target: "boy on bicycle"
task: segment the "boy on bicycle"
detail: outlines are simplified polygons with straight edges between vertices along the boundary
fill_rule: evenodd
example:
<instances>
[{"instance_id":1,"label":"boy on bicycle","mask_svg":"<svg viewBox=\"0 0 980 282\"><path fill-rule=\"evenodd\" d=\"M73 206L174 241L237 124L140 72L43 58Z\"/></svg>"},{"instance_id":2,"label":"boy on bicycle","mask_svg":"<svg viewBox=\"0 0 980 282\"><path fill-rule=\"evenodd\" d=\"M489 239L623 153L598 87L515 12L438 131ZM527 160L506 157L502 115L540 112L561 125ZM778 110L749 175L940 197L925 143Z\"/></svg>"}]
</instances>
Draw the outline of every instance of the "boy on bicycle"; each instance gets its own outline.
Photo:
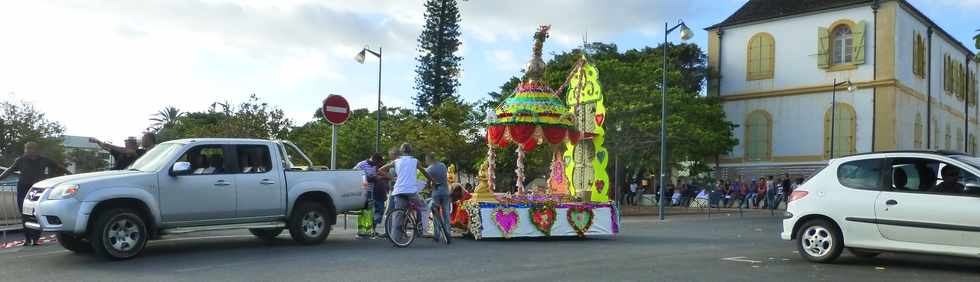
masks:
<instances>
[{"instance_id":1,"label":"boy on bicycle","mask_svg":"<svg viewBox=\"0 0 980 282\"><path fill-rule=\"evenodd\" d=\"M425 177L428 183L432 183L432 179L420 162L411 156L412 150L411 146L407 143L403 143L400 148L401 156L390 163L382 167L381 170L386 170L391 167L395 167L395 173L396 177L392 192L393 200L391 210L406 208L410 202L414 202L416 207L423 208L424 204L417 194L421 188L415 177L417 175L416 171ZM400 229L404 227L396 225L393 230L385 230L391 235L401 234ZM394 222L401 222L402 218L393 218Z\"/></svg>"},{"instance_id":2,"label":"boy on bicycle","mask_svg":"<svg viewBox=\"0 0 980 282\"><path fill-rule=\"evenodd\" d=\"M428 166L426 171L433 183L432 197L429 206L429 210L433 212L433 216L440 216L442 219L442 227L446 230L433 230L434 238L437 242L443 233L450 234L451 230L448 224L450 215L450 196L448 184L448 170L446 165L438 161L434 153L426 153L425 159ZM442 213L436 215L437 207L442 207Z\"/></svg>"}]
</instances>

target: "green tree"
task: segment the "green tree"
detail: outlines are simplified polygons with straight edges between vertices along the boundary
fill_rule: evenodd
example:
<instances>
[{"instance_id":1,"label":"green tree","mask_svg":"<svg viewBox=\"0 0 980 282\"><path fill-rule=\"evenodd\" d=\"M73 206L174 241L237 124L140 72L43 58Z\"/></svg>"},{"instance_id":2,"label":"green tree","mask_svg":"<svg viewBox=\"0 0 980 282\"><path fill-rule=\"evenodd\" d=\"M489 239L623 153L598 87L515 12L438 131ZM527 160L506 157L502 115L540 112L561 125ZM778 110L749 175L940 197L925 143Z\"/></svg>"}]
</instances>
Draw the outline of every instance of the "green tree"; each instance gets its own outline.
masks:
<instances>
[{"instance_id":1,"label":"green tree","mask_svg":"<svg viewBox=\"0 0 980 282\"><path fill-rule=\"evenodd\" d=\"M178 118L171 128L166 128L159 133L161 141L185 138L199 138L216 137L237 138L286 139L292 127L292 121L286 117L282 110L261 101L253 93L248 100L237 105L227 102L214 102L206 112L186 112Z\"/></svg>"},{"instance_id":2,"label":"green tree","mask_svg":"<svg viewBox=\"0 0 980 282\"><path fill-rule=\"evenodd\" d=\"M417 58L418 64L416 71L415 88L418 92L415 101L418 111L423 114L429 114L444 102L458 99L456 91L459 85L458 78L462 57L455 55L461 45L460 36L460 14L456 0L428 0L425 4L426 11L425 16L426 22L423 30L418 39L418 49L421 54Z\"/></svg>"},{"instance_id":3,"label":"green tree","mask_svg":"<svg viewBox=\"0 0 980 282\"><path fill-rule=\"evenodd\" d=\"M66 156L66 160L70 163L74 165L74 169L73 173L85 173L105 170L108 165L108 163L103 157L99 155L98 151L79 149L75 149L71 150L67 150Z\"/></svg>"},{"instance_id":4,"label":"green tree","mask_svg":"<svg viewBox=\"0 0 980 282\"><path fill-rule=\"evenodd\" d=\"M631 163L635 166L657 167L659 162L661 91L660 85L663 72L663 46L653 48L649 47L620 51L615 44L592 43L589 52L589 59L598 69L607 107L606 128L606 143L611 153L619 153L624 164ZM693 44L670 44L668 51L667 89L669 164L675 165L681 162L692 161L701 169L705 168L703 161L728 152L738 141L731 135L735 125L726 121L718 98L701 95L706 73L706 57L700 48ZM581 55L581 50L572 50L558 54L547 63L545 80L554 89L560 88ZM519 81L515 76L501 86L500 92L490 92L491 99L482 101L481 110L491 109L512 93ZM532 153L527 156L527 171L543 164L546 170L550 156ZM507 163L513 163L513 153L498 155L498 174L512 170ZM620 123L622 130L617 132L614 127Z\"/></svg>"},{"instance_id":5,"label":"green tree","mask_svg":"<svg viewBox=\"0 0 980 282\"><path fill-rule=\"evenodd\" d=\"M40 144L41 154L59 163L64 163L64 149L60 138L65 128L57 122L48 120L43 112L37 109L31 104L24 102L5 102L0 103L0 165L10 165L17 158L23 154L24 144L31 140Z\"/></svg>"},{"instance_id":6,"label":"green tree","mask_svg":"<svg viewBox=\"0 0 980 282\"><path fill-rule=\"evenodd\" d=\"M172 128L176 124L178 120L183 114L178 108L172 106L168 106L154 114L150 121L152 121L151 128L153 131L158 132L164 129Z\"/></svg>"}]
</instances>

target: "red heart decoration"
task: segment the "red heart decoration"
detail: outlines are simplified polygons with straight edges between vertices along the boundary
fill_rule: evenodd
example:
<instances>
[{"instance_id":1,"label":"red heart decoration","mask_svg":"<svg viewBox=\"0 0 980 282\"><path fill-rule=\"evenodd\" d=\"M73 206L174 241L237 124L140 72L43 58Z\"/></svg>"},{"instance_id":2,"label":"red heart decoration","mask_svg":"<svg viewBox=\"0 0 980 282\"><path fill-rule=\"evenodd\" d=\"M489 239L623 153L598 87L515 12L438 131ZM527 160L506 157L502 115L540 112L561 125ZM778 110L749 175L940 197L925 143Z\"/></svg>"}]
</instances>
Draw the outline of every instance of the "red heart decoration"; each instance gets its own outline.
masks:
<instances>
[{"instance_id":1,"label":"red heart decoration","mask_svg":"<svg viewBox=\"0 0 980 282\"><path fill-rule=\"evenodd\" d=\"M555 221L556 217L556 212L553 206L532 206L530 210L532 225L546 236L550 236L550 232Z\"/></svg>"},{"instance_id":2,"label":"red heart decoration","mask_svg":"<svg viewBox=\"0 0 980 282\"><path fill-rule=\"evenodd\" d=\"M597 192L600 194L604 194L605 193L603 189L604 187L604 181L600 180L596 180L595 184Z\"/></svg>"},{"instance_id":3,"label":"red heart decoration","mask_svg":"<svg viewBox=\"0 0 980 282\"><path fill-rule=\"evenodd\" d=\"M597 114L595 117L595 118L597 125L598 126L602 126L604 122L604 114Z\"/></svg>"}]
</instances>

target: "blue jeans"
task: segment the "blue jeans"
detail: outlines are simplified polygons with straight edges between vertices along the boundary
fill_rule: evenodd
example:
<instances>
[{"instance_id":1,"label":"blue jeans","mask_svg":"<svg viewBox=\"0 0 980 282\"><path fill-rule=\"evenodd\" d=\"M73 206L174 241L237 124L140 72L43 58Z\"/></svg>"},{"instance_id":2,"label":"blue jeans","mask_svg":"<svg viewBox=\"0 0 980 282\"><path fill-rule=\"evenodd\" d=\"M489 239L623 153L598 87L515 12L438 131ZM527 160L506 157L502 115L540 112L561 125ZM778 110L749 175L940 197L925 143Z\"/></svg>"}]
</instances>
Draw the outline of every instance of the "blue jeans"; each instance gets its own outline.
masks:
<instances>
[{"instance_id":1,"label":"blue jeans","mask_svg":"<svg viewBox=\"0 0 980 282\"><path fill-rule=\"evenodd\" d=\"M744 199L741 205L745 208L751 208L757 197L757 193L753 192L749 192Z\"/></svg>"},{"instance_id":2,"label":"blue jeans","mask_svg":"<svg viewBox=\"0 0 980 282\"><path fill-rule=\"evenodd\" d=\"M382 221L383 216L385 213L385 200L379 201L376 199L372 202L374 202L374 218L373 216L374 224L375 226L380 225Z\"/></svg>"},{"instance_id":3,"label":"blue jeans","mask_svg":"<svg viewBox=\"0 0 980 282\"><path fill-rule=\"evenodd\" d=\"M436 211L436 206L438 205L442 206L442 214L437 215L442 218L442 226L446 234L451 234L451 230L449 225L450 211L451 207L449 195L434 195L429 203L429 210L433 212L433 216L437 216ZM435 239L441 238L442 232L438 232L441 230L435 230L433 231ZM439 226L434 226L437 228Z\"/></svg>"}]
</instances>

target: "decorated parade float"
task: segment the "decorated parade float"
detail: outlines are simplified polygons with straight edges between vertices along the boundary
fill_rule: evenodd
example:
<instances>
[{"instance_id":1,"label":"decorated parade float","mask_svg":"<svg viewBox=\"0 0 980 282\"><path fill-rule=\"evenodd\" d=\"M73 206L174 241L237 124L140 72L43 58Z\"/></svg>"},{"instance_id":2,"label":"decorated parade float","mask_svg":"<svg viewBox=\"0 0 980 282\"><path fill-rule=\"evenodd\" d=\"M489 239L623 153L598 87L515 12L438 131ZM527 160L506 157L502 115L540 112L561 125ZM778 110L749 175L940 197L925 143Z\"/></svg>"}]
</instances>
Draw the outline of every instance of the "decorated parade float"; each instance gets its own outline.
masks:
<instances>
[{"instance_id":1,"label":"decorated parade float","mask_svg":"<svg viewBox=\"0 0 980 282\"><path fill-rule=\"evenodd\" d=\"M617 207L608 197L610 187L606 171L608 152L603 148L605 111L596 69L583 55L569 75L564 85L554 92L543 80L545 65L541 55L543 43L548 36L548 26L542 26L535 35L532 60L527 65L524 78L512 95L504 100L488 117L487 141L488 145L487 157L478 174L478 184L470 199L463 203L460 212L466 214L460 225L464 232L476 239L530 237L589 236L616 235L619 230L619 213ZM527 190L525 186L524 163L525 153L534 149L554 151L547 188ZM515 147L517 155L515 193L496 193L494 168L496 149L506 149ZM567 89L564 101L559 96Z\"/></svg>"}]
</instances>

